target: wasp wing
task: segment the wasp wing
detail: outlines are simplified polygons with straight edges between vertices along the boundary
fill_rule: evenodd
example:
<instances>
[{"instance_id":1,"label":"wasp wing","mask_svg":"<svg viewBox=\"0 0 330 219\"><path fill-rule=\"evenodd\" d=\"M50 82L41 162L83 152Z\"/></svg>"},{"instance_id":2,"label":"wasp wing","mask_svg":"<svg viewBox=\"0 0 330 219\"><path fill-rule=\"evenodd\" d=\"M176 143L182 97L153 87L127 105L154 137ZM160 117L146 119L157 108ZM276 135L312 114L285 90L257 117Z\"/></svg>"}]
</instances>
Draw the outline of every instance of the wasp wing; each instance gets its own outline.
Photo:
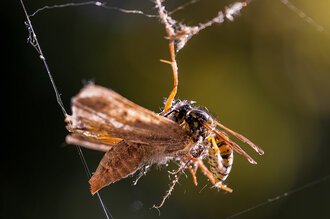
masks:
<instances>
[{"instance_id":1,"label":"wasp wing","mask_svg":"<svg viewBox=\"0 0 330 219\"><path fill-rule=\"evenodd\" d=\"M216 129L210 125L206 123L203 123L203 127L204 126L214 133L219 139L221 139L231 146L236 152L242 155L247 158L249 162L253 164L257 164L257 162L250 156L236 143L231 140L230 139L227 135L227 134L223 132Z\"/></svg>"},{"instance_id":2,"label":"wasp wing","mask_svg":"<svg viewBox=\"0 0 330 219\"><path fill-rule=\"evenodd\" d=\"M219 122L215 120L213 121L217 124L216 125L230 133L236 137L243 142L249 144L255 151L261 155L265 154L264 153L264 151L258 146L250 140L242 135L228 128Z\"/></svg>"},{"instance_id":3,"label":"wasp wing","mask_svg":"<svg viewBox=\"0 0 330 219\"><path fill-rule=\"evenodd\" d=\"M102 143L106 142L107 136L110 138L116 137L124 140L128 142L146 144L146 145L167 147L168 149L173 151L183 149L189 140L189 138L185 131L176 123L170 120L140 106L130 101L113 91L103 87L92 84L87 84L76 96L72 98L72 116L67 116L68 124L68 130L78 135L87 136L85 139L92 139L91 142L99 139ZM77 137L73 135L71 139Z\"/></svg>"}]
</instances>

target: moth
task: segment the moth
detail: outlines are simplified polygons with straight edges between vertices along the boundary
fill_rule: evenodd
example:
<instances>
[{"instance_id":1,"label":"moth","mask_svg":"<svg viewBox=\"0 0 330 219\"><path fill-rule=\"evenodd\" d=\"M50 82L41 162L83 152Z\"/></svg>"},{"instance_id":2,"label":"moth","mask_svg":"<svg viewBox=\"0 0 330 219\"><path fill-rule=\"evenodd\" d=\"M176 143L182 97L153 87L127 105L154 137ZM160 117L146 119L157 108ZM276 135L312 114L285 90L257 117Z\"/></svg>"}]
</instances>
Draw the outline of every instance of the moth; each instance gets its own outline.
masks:
<instances>
[{"instance_id":1,"label":"moth","mask_svg":"<svg viewBox=\"0 0 330 219\"><path fill-rule=\"evenodd\" d=\"M162 164L171 159L177 159L182 163L179 170L188 169L194 178L194 183L197 184L195 173L199 167L217 188L231 192L230 188L222 184L231 170L233 149L246 157L251 163L257 164L240 146L233 142L224 131L229 132L240 140L247 143L256 150L259 154L263 154L263 150L248 139L224 126L213 118L206 109L194 106L192 102L178 100L170 99L169 107L165 107L162 113L157 114L138 105L128 100L112 90L92 84L87 84L72 100L72 115L66 117L67 128L70 133L66 138L67 144L79 145L91 149L106 152L94 174L89 181L91 188L91 193L94 194L102 188L121 179L133 174L145 165ZM203 159L209 157L210 171L203 163Z\"/></svg>"}]
</instances>

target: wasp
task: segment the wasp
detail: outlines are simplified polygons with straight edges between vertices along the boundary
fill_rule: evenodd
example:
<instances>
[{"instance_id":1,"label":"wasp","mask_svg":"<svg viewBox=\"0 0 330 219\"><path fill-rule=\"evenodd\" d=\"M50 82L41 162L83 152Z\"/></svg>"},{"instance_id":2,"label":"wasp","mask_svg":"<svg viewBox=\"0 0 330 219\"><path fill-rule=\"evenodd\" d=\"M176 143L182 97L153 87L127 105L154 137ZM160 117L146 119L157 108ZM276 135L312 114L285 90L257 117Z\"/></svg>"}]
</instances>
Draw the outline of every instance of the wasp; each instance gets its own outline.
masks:
<instances>
[{"instance_id":1,"label":"wasp","mask_svg":"<svg viewBox=\"0 0 330 219\"><path fill-rule=\"evenodd\" d=\"M91 187L91 193L94 194L102 188L121 179L128 177L143 167L155 164L164 164L172 159L180 160L181 165L177 172L188 169L192 175L195 185L197 185L196 171L199 167L214 186L231 193L232 189L223 184L232 167L234 150L247 158L250 163L257 164L241 147L229 138L228 133L248 144L260 154L264 153L262 149L245 137L228 128L211 116L207 109L195 106L193 102L182 100L174 100L178 87L177 70L174 55L174 50L172 46L172 62L164 61L172 65L174 80L174 87L166 101L163 111L157 114L130 101L112 90L89 83L72 99L72 115L66 116L67 128L70 133L65 139L68 144L80 145L90 149L106 152L89 182ZM208 158L209 168L203 163L203 158Z\"/></svg>"}]
</instances>

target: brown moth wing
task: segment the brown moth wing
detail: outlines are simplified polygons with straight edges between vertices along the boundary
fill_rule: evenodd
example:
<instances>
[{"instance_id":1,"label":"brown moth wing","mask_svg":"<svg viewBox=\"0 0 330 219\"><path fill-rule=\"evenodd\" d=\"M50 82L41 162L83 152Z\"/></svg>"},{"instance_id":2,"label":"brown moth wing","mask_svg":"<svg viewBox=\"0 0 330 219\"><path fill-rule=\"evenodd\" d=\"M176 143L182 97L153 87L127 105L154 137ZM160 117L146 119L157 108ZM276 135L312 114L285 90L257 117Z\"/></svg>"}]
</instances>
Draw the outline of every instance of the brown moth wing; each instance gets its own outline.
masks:
<instances>
[{"instance_id":1,"label":"brown moth wing","mask_svg":"<svg viewBox=\"0 0 330 219\"><path fill-rule=\"evenodd\" d=\"M82 135L76 134L70 134L72 135L67 135L65 140L67 144L77 145L82 146L86 148L99 151L106 152L111 148L117 144L109 144L94 140L88 137Z\"/></svg>"},{"instance_id":2,"label":"brown moth wing","mask_svg":"<svg viewBox=\"0 0 330 219\"><path fill-rule=\"evenodd\" d=\"M150 151L150 147L137 143L131 143L123 141L119 142L116 147L112 147L109 151L106 152L104 156L100 162L98 167L96 171L92 177L89 181L91 188L91 193L94 194L99 190L104 187L119 180L135 173L148 159Z\"/></svg>"},{"instance_id":3,"label":"brown moth wing","mask_svg":"<svg viewBox=\"0 0 330 219\"><path fill-rule=\"evenodd\" d=\"M90 135L98 136L98 133L107 133L112 136L123 139L127 142L138 143L154 146L158 146L165 147L172 151L183 149L189 140L187 133L176 123L149 110L137 105L111 90L94 84L88 84L72 100L72 116L69 117L68 128L71 132L82 134L86 132Z\"/></svg>"}]
</instances>

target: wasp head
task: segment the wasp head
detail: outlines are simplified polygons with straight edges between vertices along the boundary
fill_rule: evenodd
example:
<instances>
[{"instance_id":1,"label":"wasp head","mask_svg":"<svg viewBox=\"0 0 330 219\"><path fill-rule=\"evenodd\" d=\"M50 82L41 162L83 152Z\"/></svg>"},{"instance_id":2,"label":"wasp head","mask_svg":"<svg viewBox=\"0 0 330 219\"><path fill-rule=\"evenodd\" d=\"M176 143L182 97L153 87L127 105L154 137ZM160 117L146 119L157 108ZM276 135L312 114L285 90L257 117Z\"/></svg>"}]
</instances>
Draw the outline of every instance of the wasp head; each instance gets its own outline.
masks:
<instances>
[{"instance_id":1,"label":"wasp head","mask_svg":"<svg viewBox=\"0 0 330 219\"><path fill-rule=\"evenodd\" d=\"M213 125L213 121L212 117L207 113L209 112L200 109L194 108L187 113L185 121L188 125L191 132L195 133L204 137L207 135L208 131L203 124L207 123L208 124Z\"/></svg>"},{"instance_id":2,"label":"wasp head","mask_svg":"<svg viewBox=\"0 0 330 219\"><path fill-rule=\"evenodd\" d=\"M180 124L184 123L186 119L188 113L192 108L191 104L190 104L186 101L184 101L176 100L172 108L165 116L166 117Z\"/></svg>"},{"instance_id":3,"label":"wasp head","mask_svg":"<svg viewBox=\"0 0 330 219\"><path fill-rule=\"evenodd\" d=\"M193 102L183 101L177 100L173 105L172 109L164 116L176 122L180 125L184 125L185 128L187 132L189 132L191 136L192 136L194 141L196 141L200 140L200 137L204 138L209 134L209 130L205 128L204 124L206 123L212 126L213 126L213 120L206 109L199 108L192 105Z\"/></svg>"}]
</instances>

